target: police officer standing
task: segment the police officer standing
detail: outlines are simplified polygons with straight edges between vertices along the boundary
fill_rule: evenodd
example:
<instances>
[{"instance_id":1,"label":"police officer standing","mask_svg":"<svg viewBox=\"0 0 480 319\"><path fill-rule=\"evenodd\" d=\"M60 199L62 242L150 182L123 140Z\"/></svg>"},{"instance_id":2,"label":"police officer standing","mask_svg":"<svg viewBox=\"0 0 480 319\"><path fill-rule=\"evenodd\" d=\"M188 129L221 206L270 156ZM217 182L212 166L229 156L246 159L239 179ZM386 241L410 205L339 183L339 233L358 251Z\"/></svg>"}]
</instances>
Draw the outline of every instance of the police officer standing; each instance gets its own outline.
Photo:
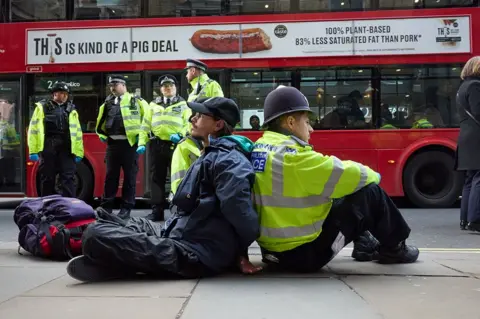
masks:
<instances>
[{"instance_id":1,"label":"police officer standing","mask_svg":"<svg viewBox=\"0 0 480 319\"><path fill-rule=\"evenodd\" d=\"M31 162L41 160L39 170L41 176L40 197L51 195L55 193L55 181L58 172L62 186L62 195L65 197L75 197L75 191L74 176L76 168L75 163L81 161L84 155L83 142L83 137L78 114L75 107L69 99L70 90L66 83L62 82L56 82L51 89L52 97L49 101L43 100L37 103L28 130L28 144Z\"/></svg>"},{"instance_id":2,"label":"police officer standing","mask_svg":"<svg viewBox=\"0 0 480 319\"><path fill-rule=\"evenodd\" d=\"M196 101L198 99L209 97L224 97L222 89L218 82L212 79L210 79L206 73L207 68L206 64L200 61L192 59L187 59L186 69L187 73L186 77L191 87L191 89L188 98L188 102Z\"/></svg>"},{"instance_id":3,"label":"police officer standing","mask_svg":"<svg viewBox=\"0 0 480 319\"><path fill-rule=\"evenodd\" d=\"M122 218L127 218L135 205L136 183L136 177L138 170L138 155L136 152L142 120L145 110L148 110L148 103L140 97L131 95L127 90L125 77L118 75L109 77L109 85L112 94L108 96L104 104L100 106L97 122L96 129L97 134L102 141L107 143L106 158L106 173L103 199L101 205L104 209L111 213L113 208L113 204L119 185L120 169L123 169L124 175L124 180L122 190L122 205L118 216Z\"/></svg>"},{"instance_id":4,"label":"police officer standing","mask_svg":"<svg viewBox=\"0 0 480 319\"><path fill-rule=\"evenodd\" d=\"M168 170L170 167L175 146L187 133L190 127L189 119L192 113L185 100L177 94L177 79L172 75L166 75L159 78L158 82L160 87L161 96L151 103L150 107L143 120L142 128L137 153L144 154L149 132L153 132L153 137L150 141L151 148L150 167L150 172L152 179L152 190L151 195L152 213L146 217L156 221L163 220L163 213L167 195L165 191L165 185Z\"/></svg>"}]
</instances>

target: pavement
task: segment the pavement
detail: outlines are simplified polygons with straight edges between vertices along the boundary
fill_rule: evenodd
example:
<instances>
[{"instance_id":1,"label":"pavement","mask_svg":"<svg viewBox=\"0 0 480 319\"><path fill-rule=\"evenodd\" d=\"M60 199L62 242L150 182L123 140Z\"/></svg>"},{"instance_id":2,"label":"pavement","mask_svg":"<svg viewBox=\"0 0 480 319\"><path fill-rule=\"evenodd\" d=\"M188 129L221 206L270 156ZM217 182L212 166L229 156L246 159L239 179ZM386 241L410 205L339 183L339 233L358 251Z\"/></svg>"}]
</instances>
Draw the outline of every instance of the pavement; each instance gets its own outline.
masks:
<instances>
[{"instance_id":1,"label":"pavement","mask_svg":"<svg viewBox=\"0 0 480 319\"><path fill-rule=\"evenodd\" d=\"M351 245L347 247L320 272L306 275L266 272L253 276L230 274L215 278L196 280L146 280L140 278L133 280L91 284L80 283L66 275L65 263L48 261L17 254L16 232L11 221L11 211L0 211L0 319L29 318L40 314L51 319L106 318L204 319L247 318L251 319L316 318L385 318L389 319L422 318L480 318L480 313L474 305L480 296L480 236L460 231L458 227L458 210L418 210L402 210L412 226L412 242L416 242L422 249L419 261L408 265L382 265L372 262L360 263L350 259ZM261 263L259 247L255 244L250 247L250 257L255 264ZM143 215L145 211L137 211L134 215ZM442 244L449 242L451 247Z\"/></svg>"}]
</instances>

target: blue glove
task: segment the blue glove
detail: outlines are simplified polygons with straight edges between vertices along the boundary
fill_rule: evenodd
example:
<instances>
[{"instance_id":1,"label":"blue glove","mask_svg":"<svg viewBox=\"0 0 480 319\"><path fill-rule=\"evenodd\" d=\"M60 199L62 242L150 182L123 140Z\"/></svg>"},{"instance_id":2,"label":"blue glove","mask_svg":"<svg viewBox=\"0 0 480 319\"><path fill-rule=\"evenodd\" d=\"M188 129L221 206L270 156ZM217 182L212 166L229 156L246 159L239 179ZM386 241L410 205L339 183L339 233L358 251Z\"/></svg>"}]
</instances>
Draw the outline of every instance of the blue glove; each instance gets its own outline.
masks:
<instances>
[{"instance_id":1,"label":"blue glove","mask_svg":"<svg viewBox=\"0 0 480 319\"><path fill-rule=\"evenodd\" d=\"M381 180L381 175L378 173L377 173L379 180L378 184L380 184Z\"/></svg>"},{"instance_id":2,"label":"blue glove","mask_svg":"<svg viewBox=\"0 0 480 319\"><path fill-rule=\"evenodd\" d=\"M177 133L170 135L170 141L171 141L176 144L182 139L182 135Z\"/></svg>"},{"instance_id":3,"label":"blue glove","mask_svg":"<svg viewBox=\"0 0 480 319\"><path fill-rule=\"evenodd\" d=\"M75 162L78 163L82 161L82 158L77 156L75 159Z\"/></svg>"},{"instance_id":4,"label":"blue glove","mask_svg":"<svg viewBox=\"0 0 480 319\"><path fill-rule=\"evenodd\" d=\"M144 154L146 149L145 146L139 146L136 151L138 154Z\"/></svg>"},{"instance_id":5,"label":"blue glove","mask_svg":"<svg viewBox=\"0 0 480 319\"><path fill-rule=\"evenodd\" d=\"M36 162L40 159L39 158L38 154L30 154L29 159L34 162Z\"/></svg>"},{"instance_id":6,"label":"blue glove","mask_svg":"<svg viewBox=\"0 0 480 319\"><path fill-rule=\"evenodd\" d=\"M100 138L101 142L105 143L107 140L105 138L101 137Z\"/></svg>"}]
</instances>

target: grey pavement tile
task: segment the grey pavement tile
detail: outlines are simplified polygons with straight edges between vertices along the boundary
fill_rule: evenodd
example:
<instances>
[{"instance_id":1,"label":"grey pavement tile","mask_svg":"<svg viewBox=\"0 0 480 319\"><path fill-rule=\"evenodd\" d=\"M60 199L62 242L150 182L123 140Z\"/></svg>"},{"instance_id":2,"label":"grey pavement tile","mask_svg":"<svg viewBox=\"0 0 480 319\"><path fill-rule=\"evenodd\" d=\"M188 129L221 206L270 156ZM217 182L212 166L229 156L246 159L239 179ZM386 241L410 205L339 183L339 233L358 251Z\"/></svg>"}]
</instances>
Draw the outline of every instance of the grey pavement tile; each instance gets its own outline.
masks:
<instances>
[{"instance_id":1,"label":"grey pavement tile","mask_svg":"<svg viewBox=\"0 0 480 319\"><path fill-rule=\"evenodd\" d=\"M0 303L48 282L57 278L65 274L65 272L54 268L28 268L0 267ZM7 318L9 317L4 317L0 316L0 318Z\"/></svg>"},{"instance_id":2,"label":"grey pavement tile","mask_svg":"<svg viewBox=\"0 0 480 319\"><path fill-rule=\"evenodd\" d=\"M315 319L322 317L332 319L343 318L370 319L381 318L371 307L354 292L342 282L336 279L324 278L267 278L245 277L243 278L226 278L204 279L197 286L182 315L181 319L246 319L290 319L294 318Z\"/></svg>"},{"instance_id":3,"label":"grey pavement tile","mask_svg":"<svg viewBox=\"0 0 480 319\"><path fill-rule=\"evenodd\" d=\"M343 280L387 319L424 318L447 319L464 319L480 318L478 308L474 306L480 298L480 280L472 278L421 277L380 277L348 276Z\"/></svg>"},{"instance_id":4,"label":"grey pavement tile","mask_svg":"<svg viewBox=\"0 0 480 319\"><path fill-rule=\"evenodd\" d=\"M430 259L422 259L420 254L420 258L416 263L410 264L405 264L383 265L376 262L357 262L349 257L337 257L328 264L329 269L334 273L340 275L401 275L424 276L440 276L463 277L466 275L454 270L450 269L439 264Z\"/></svg>"},{"instance_id":5,"label":"grey pavement tile","mask_svg":"<svg viewBox=\"0 0 480 319\"><path fill-rule=\"evenodd\" d=\"M477 260L462 260L440 259L436 259L435 262L436 262L447 267L453 268L454 269L463 273L470 274L476 276L480 276L480 262Z\"/></svg>"},{"instance_id":6,"label":"grey pavement tile","mask_svg":"<svg viewBox=\"0 0 480 319\"><path fill-rule=\"evenodd\" d=\"M67 275L28 292L24 296L69 296L74 297L78 296L93 297L185 297L189 297L198 280L160 280L143 278L97 283L81 283Z\"/></svg>"},{"instance_id":7,"label":"grey pavement tile","mask_svg":"<svg viewBox=\"0 0 480 319\"><path fill-rule=\"evenodd\" d=\"M53 261L32 256L27 252L21 251L22 255L19 255L17 249L0 249L0 267L19 267L24 268L37 267L56 268L60 268L65 269L67 262L63 262Z\"/></svg>"},{"instance_id":8,"label":"grey pavement tile","mask_svg":"<svg viewBox=\"0 0 480 319\"><path fill-rule=\"evenodd\" d=\"M96 298L74 297L53 298L51 297L17 297L0 305L0 318L11 319L38 318L61 319L83 319L87 318L118 319L130 319L134 318L149 319L175 319L185 300L184 298Z\"/></svg>"}]
</instances>

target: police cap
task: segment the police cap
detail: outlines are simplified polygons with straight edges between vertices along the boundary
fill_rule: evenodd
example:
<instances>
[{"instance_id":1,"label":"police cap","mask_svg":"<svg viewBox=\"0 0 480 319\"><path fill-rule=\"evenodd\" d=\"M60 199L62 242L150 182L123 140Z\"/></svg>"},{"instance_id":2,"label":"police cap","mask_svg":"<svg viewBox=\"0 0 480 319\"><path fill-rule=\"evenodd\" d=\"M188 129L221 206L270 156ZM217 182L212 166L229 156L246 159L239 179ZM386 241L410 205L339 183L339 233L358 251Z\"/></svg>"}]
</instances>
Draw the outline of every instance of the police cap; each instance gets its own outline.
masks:
<instances>
[{"instance_id":1,"label":"police cap","mask_svg":"<svg viewBox=\"0 0 480 319\"><path fill-rule=\"evenodd\" d=\"M203 114L211 115L215 117L223 120L231 126L233 127L240 122L240 112L238 107L236 103L232 100L227 98L221 97L214 97L203 100L200 100L200 102L187 102L188 106L195 112Z\"/></svg>"},{"instance_id":2,"label":"police cap","mask_svg":"<svg viewBox=\"0 0 480 319\"><path fill-rule=\"evenodd\" d=\"M126 78L124 76L120 75L110 75L108 79L108 83L111 84L121 83L126 84Z\"/></svg>"},{"instance_id":3,"label":"police cap","mask_svg":"<svg viewBox=\"0 0 480 319\"><path fill-rule=\"evenodd\" d=\"M158 82L160 86L161 86L166 83L171 83L175 85L177 85L178 84L176 79L175 76L169 74L159 77Z\"/></svg>"},{"instance_id":4,"label":"police cap","mask_svg":"<svg viewBox=\"0 0 480 319\"><path fill-rule=\"evenodd\" d=\"M204 63L198 60L191 59L187 59L186 62L187 62L186 65L185 70L186 70L191 67L194 67L203 71L206 71L207 69L207 64Z\"/></svg>"},{"instance_id":5,"label":"police cap","mask_svg":"<svg viewBox=\"0 0 480 319\"><path fill-rule=\"evenodd\" d=\"M62 92L70 93L70 89L68 85L64 82L56 82L56 83L52 85L51 92L52 93L59 92L63 91Z\"/></svg>"},{"instance_id":6,"label":"police cap","mask_svg":"<svg viewBox=\"0 0 480 319\"><path fill-rule=\"evenodd\" d=\"M294 87L286 87L281 85L274 90L269 93L265 99L264 104L264 125L283 115L295 112L304 111L308 112L312 112L309 106L308 100L299 90Z\"/></svg>"}]
</instances>

